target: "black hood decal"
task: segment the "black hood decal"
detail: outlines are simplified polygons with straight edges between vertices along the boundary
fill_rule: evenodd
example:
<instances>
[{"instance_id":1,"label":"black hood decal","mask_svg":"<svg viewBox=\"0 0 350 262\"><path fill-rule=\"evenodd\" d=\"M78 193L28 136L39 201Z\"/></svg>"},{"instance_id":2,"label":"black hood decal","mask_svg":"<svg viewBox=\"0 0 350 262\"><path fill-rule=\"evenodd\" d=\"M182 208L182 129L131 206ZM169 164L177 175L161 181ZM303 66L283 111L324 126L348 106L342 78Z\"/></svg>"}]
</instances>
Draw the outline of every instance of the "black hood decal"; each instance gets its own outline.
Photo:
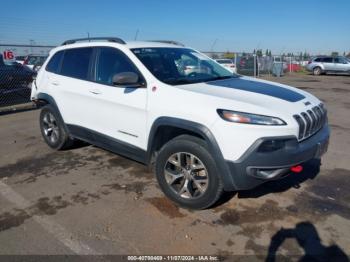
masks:
<instances>
[{"instance_id":1,"label":"black hood decal","mask_svg":"<svg viewBox=\"0 0 350 262\"><path fill-rule=\"evenodd\" d=\"M302 94L276 85L259 82L238 78L231 78L231 79L208 82L205 84L219 86L228 88L232 88L250 92L262 94L278 98L287 101L292 102L296 102L301 100L305 98Z\"/></svg>"}]
</instances>

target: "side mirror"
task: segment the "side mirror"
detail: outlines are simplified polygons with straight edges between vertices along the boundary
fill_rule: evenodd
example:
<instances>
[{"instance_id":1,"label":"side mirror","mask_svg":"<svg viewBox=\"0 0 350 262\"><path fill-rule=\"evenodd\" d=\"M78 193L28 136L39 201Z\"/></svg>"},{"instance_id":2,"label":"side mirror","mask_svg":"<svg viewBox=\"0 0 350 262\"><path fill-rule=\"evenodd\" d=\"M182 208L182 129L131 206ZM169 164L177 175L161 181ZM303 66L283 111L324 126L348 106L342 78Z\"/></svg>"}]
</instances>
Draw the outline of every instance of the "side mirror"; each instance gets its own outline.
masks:
<instances>
[{"instance_id":1,"label":"side mirror","mask_svg":"<svg viewBox=\"0 0 350 262\"><path fill-rule=\"evenodd\" d=\"M123 72L121 73L115 74L112 79L113 85L120 86L129 86L136 87L141 86L141 83L139 81L139 75L133 72Z\"/></svg>"}]
</instances>

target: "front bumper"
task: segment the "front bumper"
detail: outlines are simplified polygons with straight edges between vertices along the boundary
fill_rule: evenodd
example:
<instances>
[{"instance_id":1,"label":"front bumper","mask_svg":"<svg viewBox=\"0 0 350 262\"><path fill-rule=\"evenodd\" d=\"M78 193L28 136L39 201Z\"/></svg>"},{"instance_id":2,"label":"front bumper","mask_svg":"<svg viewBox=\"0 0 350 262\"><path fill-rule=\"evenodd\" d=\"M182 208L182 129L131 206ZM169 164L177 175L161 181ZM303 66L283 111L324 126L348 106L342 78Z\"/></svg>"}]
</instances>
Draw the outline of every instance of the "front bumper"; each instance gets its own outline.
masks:
<instances>
[{"instance_id":1,"label":"front bumper","mask_svg":"<svg viewBox=\"0 0 350 262\"><path fill-rule=\"evenodd\" d=\"M265 182L276 179L282 178L290 173L290 167L294 166L315 158L320 158L327 150L330 132L327 123L324 127L311 137L304 141L298 142L294 136L284 137L270 137L258 139L244 154L238 161L226 161L231 175L235 190L247 190L255 187ZM261 147L265 141L272 141L270 140L283 141L284 146L276 150L268 152L262 152Z\"/></svg>"}]
</instances>

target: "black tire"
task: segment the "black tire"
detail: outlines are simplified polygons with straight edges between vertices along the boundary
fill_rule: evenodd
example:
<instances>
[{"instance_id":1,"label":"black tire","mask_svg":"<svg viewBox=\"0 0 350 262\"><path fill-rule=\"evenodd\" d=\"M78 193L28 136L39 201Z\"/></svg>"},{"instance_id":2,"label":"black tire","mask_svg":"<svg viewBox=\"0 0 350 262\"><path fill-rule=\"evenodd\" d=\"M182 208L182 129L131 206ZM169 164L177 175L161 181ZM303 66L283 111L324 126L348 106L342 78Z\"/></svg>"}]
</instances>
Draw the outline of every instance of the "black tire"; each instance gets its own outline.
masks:
<instances>
[{"instance_id":1,"label":"black tire","mask_svg":"<svg viewBox=\"0 0 350 262\"><path fill-rule=\"evenodd\" d=\"M64 123L63 124L55 109L50 105L46 105L41 109L40 118L39 123L40 121L40 127L41 133L46 143L52 148L56 150L62 150L67 149L73 146L74 140L70 138L65 128ZM50 129L50 125L48 128L47 118L50 117L50 122L52 130L54 129L56 131L51 131L52 137L48 135L48 129ZM53 138L53 134L55 134L56 139L51 139Z\"/></svg>"},{"instance_id":2,"label":"black tire","mask_svg":"<svg viewBox=\"0 0 350 262\"><path fill-rule=\"evenodd\" d=\"M318 66L314 68L313 69L313 74L317 76L322 74L322 70L320 66L319 68Z\"/></svg>"},{"instance_id":3,"label":"black tire","mask_svg":"<svg viewBox=\"0 0 350 262\"><path fill-rule=\"evenodd\" d=\"M181 135L171 140L162 147L157 157L155 167L157 180L162 190L166 196L177 204L183 207L193 209L204 209L214 205L223 193L223 184L220 178L219 178L217 165L209 151L208 147L205 141L196 137L188 135ZM191 198L185 198L174 191L171 185L169 185L166 179L165 171L168 164L168 160L176 153L184 154L188 154L196 157L205 168L205 173L208 181L204 192L200 192L201 195ZM194 182L188 182L192 183L190 187L194 187Z\"/></svg>"}]
</instances>

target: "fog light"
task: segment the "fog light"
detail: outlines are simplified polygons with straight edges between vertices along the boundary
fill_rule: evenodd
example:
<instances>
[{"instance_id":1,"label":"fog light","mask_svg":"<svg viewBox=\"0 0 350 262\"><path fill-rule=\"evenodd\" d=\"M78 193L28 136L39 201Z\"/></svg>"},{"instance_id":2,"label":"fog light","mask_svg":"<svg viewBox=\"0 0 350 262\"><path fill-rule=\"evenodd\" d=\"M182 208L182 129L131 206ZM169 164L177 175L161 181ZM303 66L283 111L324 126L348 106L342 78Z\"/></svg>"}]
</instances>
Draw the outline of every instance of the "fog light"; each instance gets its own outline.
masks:
<instances>
[{"instance_id":1,"label":"fog light","mask_svg":"<svg viewBox=\"0 0 350 262\"><path fill-rule=\"evenodd\" d=\"M255 177L262 179L273 179L280 178L289 173L289 168L283 168L271 169L267 169L261 168L263 169L257 168L252 168L250 169L249 170L249 174Z\"/></svg>"}]
</instances>

